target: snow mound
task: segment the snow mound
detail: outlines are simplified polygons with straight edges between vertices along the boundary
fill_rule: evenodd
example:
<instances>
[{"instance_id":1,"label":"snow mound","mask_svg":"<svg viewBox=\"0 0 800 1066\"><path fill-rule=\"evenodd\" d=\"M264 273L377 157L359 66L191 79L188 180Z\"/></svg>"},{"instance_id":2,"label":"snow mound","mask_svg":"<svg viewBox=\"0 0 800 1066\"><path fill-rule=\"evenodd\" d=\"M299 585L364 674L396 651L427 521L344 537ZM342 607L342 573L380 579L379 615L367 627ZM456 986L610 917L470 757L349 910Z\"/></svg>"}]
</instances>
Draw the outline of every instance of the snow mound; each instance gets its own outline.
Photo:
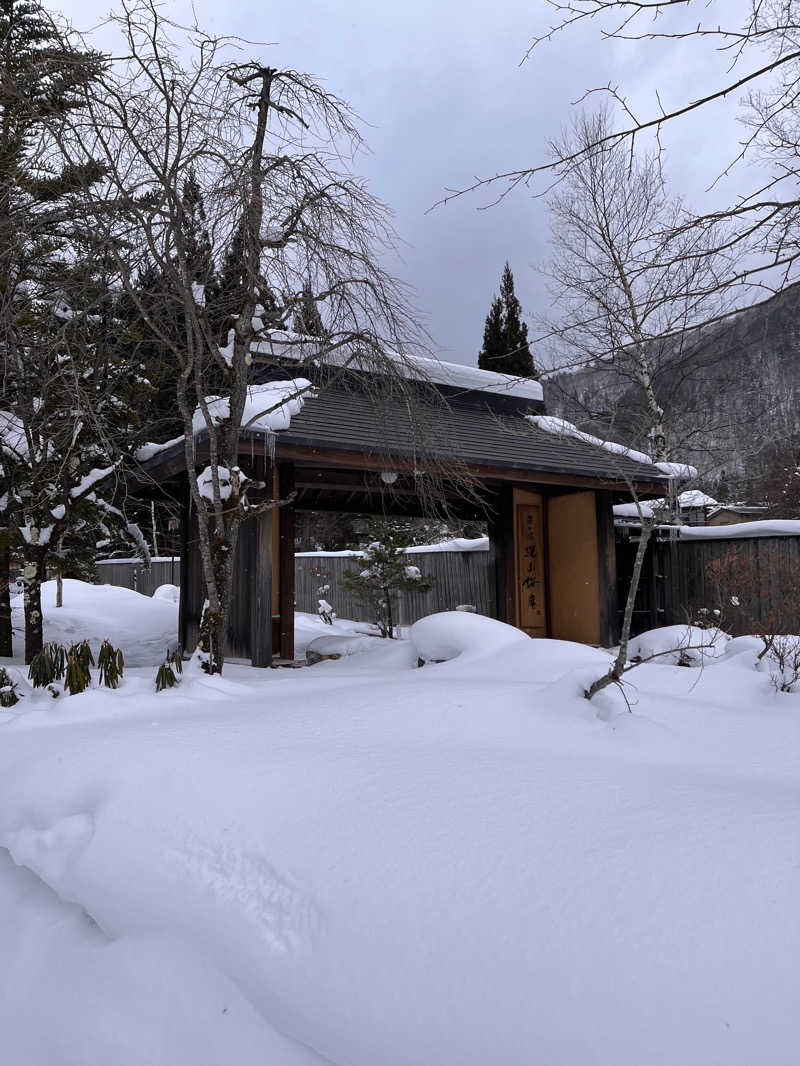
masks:
<instances>
[{"instance_id":1,"label":"snow mound","mask_svg":"<svg viewBox=\"0 0 800 1066\"><path fill-rule=\"evenodd\" d=\"M180 597L180 589L177 585L166 583L157 587L152 594L152 598L166 601L178 605Z\"/></svg>"},{"instance_id":2,"label":"snow mound","mask_svg":"<svg viewBox=\"0 0 800 1066\"><path fill-rule=\"evenodd\" d=\"M63 579L63 607L56 608L56 581L47 581L42 586L42 602L44 621L44 640L67 644L88 639L96 655L103 638L122 649L126 664L132 666L147 666L157 664L163 657L166 649L177 645L178 615L177 604L166 599L146 596L132 590L109 585L95 585L72 579ZM24 629L23 600L21 595L12 599L12 623L16 634ZM20 641L14 655L22 654Z\"/></svg>"},{"instance_id":3,"label":"snow mound","mask_svg":"<svg viewBox=\"0 0 800 1066\"><path fill-rule=\"evenodd\" d=\"M425 661L447 661L458 657L471 658L487 655L521 642L527 642L531 639L522 631L505 623L476 614L454 611L450 611L427 616L413 624L409 632L409 638L419 658Z\"/></svg>"},{"instance_id":4,"label":"snow mound","mask_svg":"<svg viewBox=\"0 0 800 1066\"><path fill-rule=\"evenodd\" d=\"M653 629L641 634L631 640L628 650L628 660L647 659L657 655L653 662L663 664L700 665L724 655L727 645L731 638L726 634L714 629L704 629L689 625L675 625Z\"/></svg>"},{"instance_id":5,"label":"snow mound","mask_svg":"<svg viewBox=\"0 0 800 1066\"><path fill-rule=\"evenodd\" d=\"M316 658L330 658L334 656L341 658L366 652L374 649L378 638L362 634L336 634L317 637L306 646L306 656L309 661Z\"/></svg>"}]
</instances>

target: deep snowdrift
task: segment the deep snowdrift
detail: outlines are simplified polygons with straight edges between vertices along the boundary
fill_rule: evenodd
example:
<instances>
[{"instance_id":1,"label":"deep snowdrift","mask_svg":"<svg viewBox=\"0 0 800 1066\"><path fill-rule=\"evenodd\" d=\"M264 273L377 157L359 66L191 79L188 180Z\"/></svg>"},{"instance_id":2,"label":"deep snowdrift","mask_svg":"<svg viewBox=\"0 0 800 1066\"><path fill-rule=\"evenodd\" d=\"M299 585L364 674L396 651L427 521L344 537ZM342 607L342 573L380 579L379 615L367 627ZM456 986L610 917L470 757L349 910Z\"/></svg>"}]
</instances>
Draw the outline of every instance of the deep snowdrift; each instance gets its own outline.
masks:
<instances>
[{"instance_id":1,"label":"deep snowdrift","mask_svg":"<svg viewBox=\"0 0 800 1066\"><path fill-rule=\"evenodd\" d=\"M167 648L177 646L178 602L161 596L148 597L132 590L109 585L95 585L72 579L63 579L63 607L56 608L56 581L45 582L42 587L42 600L45 641L55 641L67 645L84 639L89 640L95 653L104 638L108 638L114 646L121 647L129 666L153 665L161 661ZM15 632L14 649L15 657L22 657L24 622L22 595L12 598L12 622Z\"/></svg>"},{"instance_id":2,"label":"deep snowdrift","mask_svg":"<svg viewBox=\"0 0 800 1066\"><path fill-rule=\"evenodd\" d=\"M774 693L765 674L753 669L753 646L743 637L702 669L646 664L630 674L632 714L615 691L590 704L579 696L586 679L608 666L608 653L562 642L521 639L491 650L465 646L448 662L413 669L410 642L375 641L375 651L293 672L232 667L221 680L191 673L177 690L154 695L151 670L128 674L120 690L26 705L0 720L0 883L0 1028L8 1066L175 1066L289 1066L326 1060L344 1066L488 1066L793 1065L800 1040L796 995L800 970L798 787L800 697Z\"/></svg>"}]
</instances>

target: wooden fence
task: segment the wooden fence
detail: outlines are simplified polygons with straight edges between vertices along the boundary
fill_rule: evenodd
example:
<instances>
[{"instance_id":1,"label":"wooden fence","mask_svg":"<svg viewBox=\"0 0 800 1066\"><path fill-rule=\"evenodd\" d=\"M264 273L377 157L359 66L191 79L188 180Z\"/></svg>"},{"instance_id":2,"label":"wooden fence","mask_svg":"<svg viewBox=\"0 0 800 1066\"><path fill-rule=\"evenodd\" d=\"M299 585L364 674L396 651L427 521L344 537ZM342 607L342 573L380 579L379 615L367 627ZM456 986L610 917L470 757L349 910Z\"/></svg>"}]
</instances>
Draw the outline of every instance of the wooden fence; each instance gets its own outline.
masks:
<instances>
[{"instance_id":1,"label":"wooden fence","mask_svg":"<svg viewBox=\"0 0 800 1066\"><path fill-rule=\"evenodd\" d=\"M166 584L180 585L180 559L176 557L156 557L151 560L151 568L146 568L140 559L122 559L100 560L96 563L99 576L99 583L132 589L150 597L159 586Z\"/></svg>"},{"instance_id":2,"label":"wooden fence","mask_svg":"<svg viewBox=\"0 0 800 1066\"><path fill-rule=\"evenodd\" d=\"M660 536L649 545L636 602L633 631L637 633L664 625L684 623L701 608L713 611L717 606L718 591L710 568L715 561L732 557L751 576L743 589L732 588L728 591L740 600L748 622L737 622L737 611L731 608L724 622L735 635L740 627L752 631L753 625L766 620L780 602L784 610L784 626L792 632L800 633L800 595L789 601L787 610L787 585L791 591L793 574L800 585L800 536L794 535L696 539L694 533L691 539L670 540ZM617 546L620 619L627 592L627 584L635 552L635 543L622 543Z\"/></svg>"},{"instance_id":3,"label":"wooden fence","mask_svg":"<svg viewBox=\"0 0 800 1066\"><path fill-rule=\"evenodd\" d=\"M468 604L473 605L477 613L490 616L495 614L494 579L490 580L489 566L490 554L488 550L410 553L407 562L419 568L423 575L434 579L433 589L425 593L398 591L394 603L395 622L400 625L408 625L426 615ZM303 553L295 556L295 588L296 610L317 613L319 599L324 598L332 605L338 616L359 621L374 621L371 609L358 601L340 586L346 569L359 569L359 557L317 553ZM320 586L330 585L329 592L319 593Z\"/></svg>"}]
</instances>

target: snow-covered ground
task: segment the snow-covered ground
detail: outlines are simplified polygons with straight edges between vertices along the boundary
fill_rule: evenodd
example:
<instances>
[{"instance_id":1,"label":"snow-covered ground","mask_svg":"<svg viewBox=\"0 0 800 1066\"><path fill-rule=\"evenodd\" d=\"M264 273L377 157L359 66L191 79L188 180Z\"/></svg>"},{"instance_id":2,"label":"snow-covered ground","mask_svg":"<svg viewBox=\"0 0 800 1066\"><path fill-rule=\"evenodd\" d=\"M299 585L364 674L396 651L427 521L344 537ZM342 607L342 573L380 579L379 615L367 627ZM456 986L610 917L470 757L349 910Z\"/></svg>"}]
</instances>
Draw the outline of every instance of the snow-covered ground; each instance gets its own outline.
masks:
<instances>
[{"instance_id":1,"label":"snow-covered ground","mask_svg":"<svg viewBox=\"0 0 800 1066\"><path fill-rule=\"evenodd\" d=\"M738 637L698 669L648 663L629 673L631 713L616 690L585 702L581 688L608 665L608 653L565 642L532 639L465 614L424 620L404 641L374 641L367 652L303 669L263 671L233 665L216 680L190 670L178 688L155 695L152 668L128 669L121 688L60 699L30 695L0 720L0 1062L9 1066L303 1066L329 1061L344 1066L660 1066L775 1066L797 1062L800 1028L796 1000L800 979L800 696L775 693L765 673L754 670L756 641ZM305 643L332 630L308 615L300 622Z\"/></svg>"}]
</instances>

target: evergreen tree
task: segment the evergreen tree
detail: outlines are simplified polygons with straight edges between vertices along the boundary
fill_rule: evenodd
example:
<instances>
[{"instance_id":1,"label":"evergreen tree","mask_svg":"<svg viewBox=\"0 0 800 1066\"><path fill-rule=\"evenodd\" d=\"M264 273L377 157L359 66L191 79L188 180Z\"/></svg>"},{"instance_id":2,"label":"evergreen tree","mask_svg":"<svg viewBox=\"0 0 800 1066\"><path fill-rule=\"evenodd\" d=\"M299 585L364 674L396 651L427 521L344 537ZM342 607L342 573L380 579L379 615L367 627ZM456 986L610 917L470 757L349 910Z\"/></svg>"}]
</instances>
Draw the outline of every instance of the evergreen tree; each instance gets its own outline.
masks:
<instances>
[{"instance_id":1,"label":"evergreen tree","mask_svg":"<svg viewBox=\"0 0 800 1066\"><path fill-rule=\"evenodd\" d=\"M59 149L58 124L82 105L83 93L102 73L102 57L76 48L41 6L29 0L0 0L0 371L4 383L0 417L0 496L5 542L21 548L24 564L25 654L28 662L43 645L41 589L50 555L76 534L111 520L125 523L121 512L101 499L99 485L114 469L121 455L119 433L127 438L130 428L130 397L121 394L125 378L109 345L116 328L105 253L74 210L75 195L101 178L102 168L92 160L81 166L66 165Z\"/></svg>"},{"instance_id":2,"label":"evergreen tree","mask_svg":"<svg viewBox=\"0 0 800 1066\"><path fill-rule=\"evenodd\" d=\"M538 377L529 347L527 324L521 319L521 305L515 294L513 275L507 261L501 278L500 295L494 299L485 323L483 346L479 355L479 368L518 377Z\"/></svg>"},{"instance_id":3,"label":"evergreen tree","mask_svg":"<svg viewBox=\"0 0 800 1066\"><path fill-rule=\"evenodd\" d=\"M209 306L209 318L223 346L227 343L228 332L232 327L246 297L248 289L244 240L244 218L234 229L220 272L218 294L213 306ZM273 292L263 280L258 289L262 323L267 327L281 328L282 324L278 303Z\"/></svg>"},{"instance_id":4,"label":"evergreen tree","mask_svg":"<svg viewBox=\"0 0 800 1066\"><path fill-rule=\"evenodd\" d=\"M484 330L483 345L478 358L478 365L481 370L500 372L501 362L505 353L503 326L503 305L499 297L495 297L486 319Z\"/></svg>"},{"instance_id":5,"label":"evergreen tree","mask_svg":"<svg viewBox=\"0 0 800 1066\"><path fill-rule=\"evenodd\" d=\"M364 544L358 570L346 569L340 587L351 592L361 602L372 607L381 636L385 638L395 638L394 594L399 591L426 592L433 588L433 579L424 576L405 551L412 543L414 538L406 523L383 518L371 521L366 527Z\"/></svg>"}]
</instances>

